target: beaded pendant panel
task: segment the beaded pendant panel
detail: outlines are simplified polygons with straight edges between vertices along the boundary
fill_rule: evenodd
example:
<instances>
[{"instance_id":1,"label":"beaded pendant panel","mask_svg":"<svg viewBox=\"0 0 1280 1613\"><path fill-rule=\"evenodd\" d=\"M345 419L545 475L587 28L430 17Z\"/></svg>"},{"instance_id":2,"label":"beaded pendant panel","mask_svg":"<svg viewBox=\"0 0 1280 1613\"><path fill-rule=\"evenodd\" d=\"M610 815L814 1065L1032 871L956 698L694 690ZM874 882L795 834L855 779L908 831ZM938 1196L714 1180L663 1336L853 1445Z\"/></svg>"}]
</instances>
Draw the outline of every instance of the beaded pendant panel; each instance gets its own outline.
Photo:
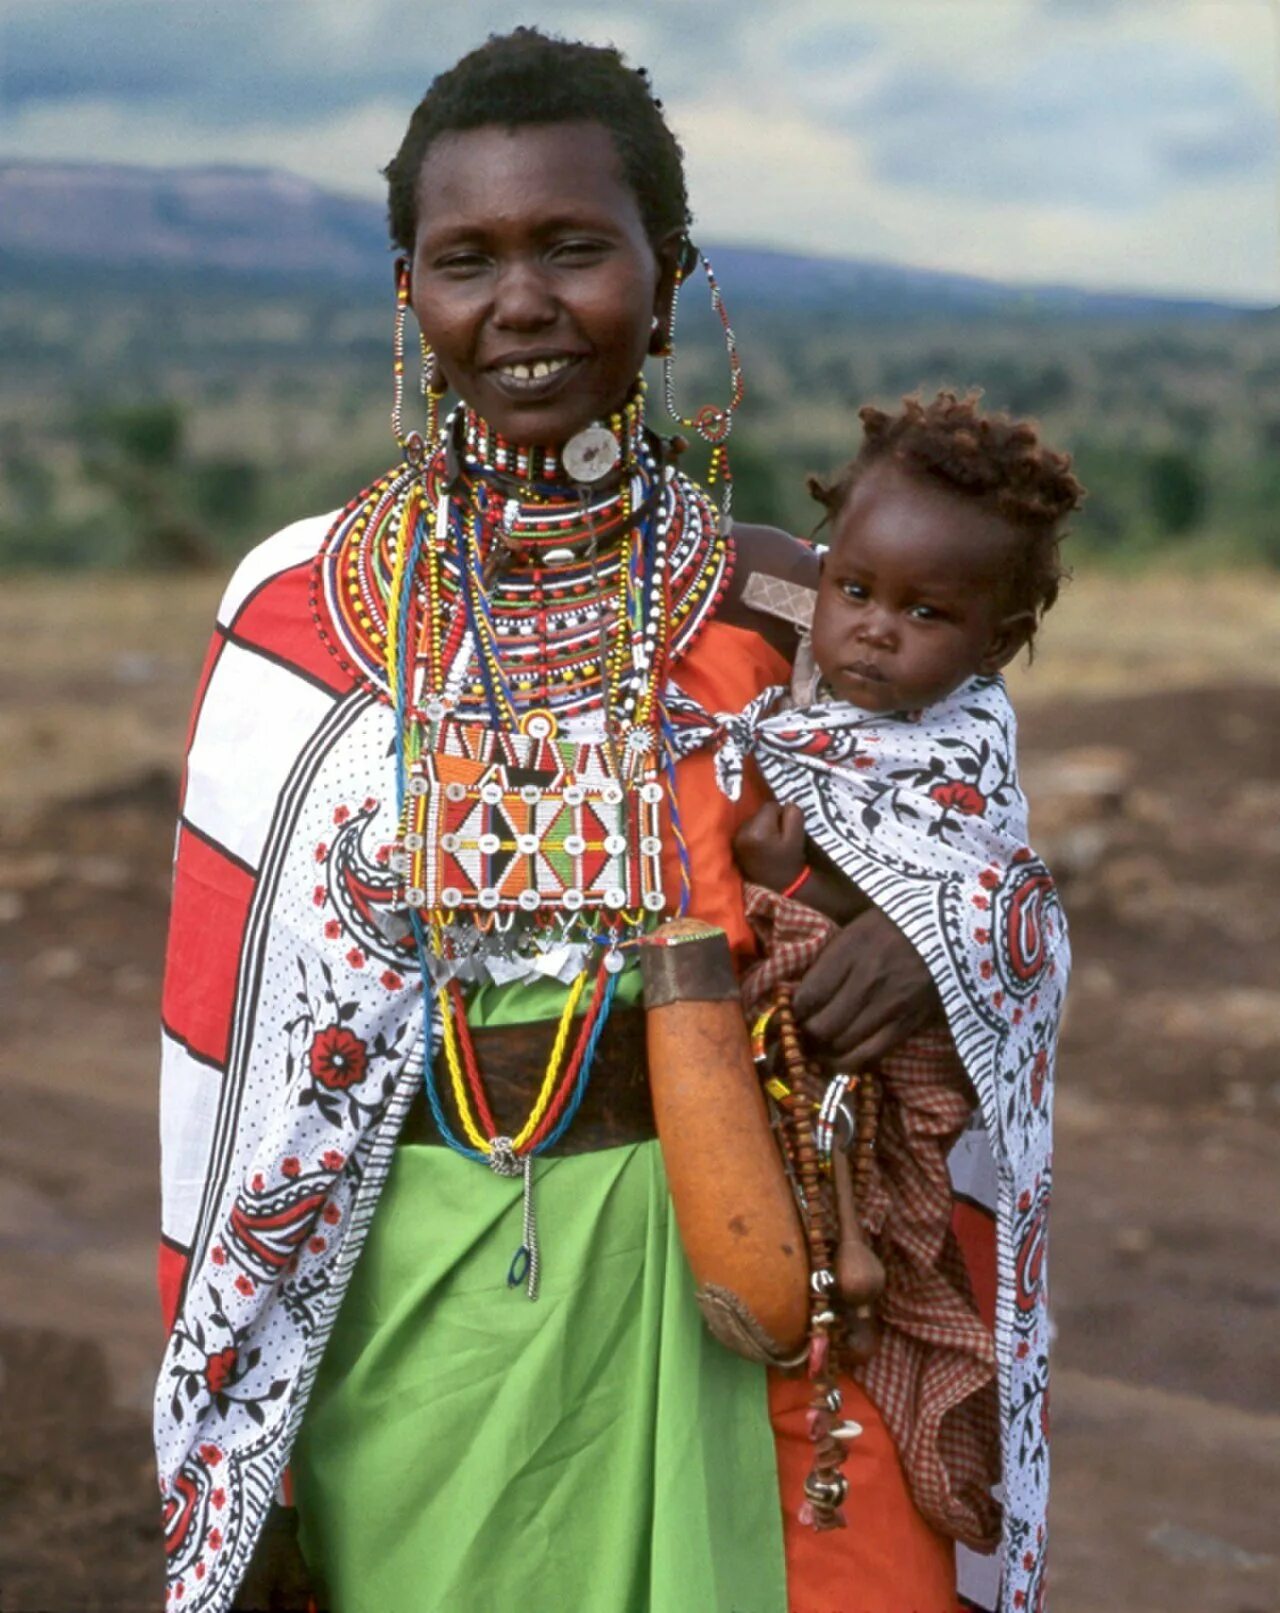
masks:
<instances>
[{"instance_id":1,"label":"beaded pendant panel","mask_svg":"<svg viewBox=\"0 0 1280 1613\"><path fill-rule=\"evenodd\" d=\"M452 721L444 723L409 771L399 866L406 905L431 910L515 911L531 915L606 909L621 915L660 911L664 904L660 867L659 809L664 792L654 767L642 756L634 776L619 776L606 743L565 740L550 734L515 733Z\"/></svg>"}]
</instances>

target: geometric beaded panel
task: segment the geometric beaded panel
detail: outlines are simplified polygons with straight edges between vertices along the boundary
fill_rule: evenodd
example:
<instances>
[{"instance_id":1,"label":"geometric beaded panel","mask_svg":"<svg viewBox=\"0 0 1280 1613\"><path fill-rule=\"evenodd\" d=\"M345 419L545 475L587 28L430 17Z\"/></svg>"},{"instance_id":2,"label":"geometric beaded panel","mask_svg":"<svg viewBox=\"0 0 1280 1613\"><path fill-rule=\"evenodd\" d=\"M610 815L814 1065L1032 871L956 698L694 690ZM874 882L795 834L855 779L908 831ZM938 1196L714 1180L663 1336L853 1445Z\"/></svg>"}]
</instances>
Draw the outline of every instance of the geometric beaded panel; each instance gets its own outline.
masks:
<instances>
[{"instance_id":1,"label":"geometric beaded panel","mask_svg":"<svg viewBox=\"0 0 1280 1613\"><path fill-rule=\"evenodd\" d=\"M647 757L641 757L634 777L620 778L612 766L610 748L599 741L573 741L536 733L517 733L450 721L428 730L437 745L410 768L404 832L396 865L404 880L404 901L426 909L571 913L592 908L639 915L637 910L660 911L664 905L660 869L659 810L664 791ZM635 754L621 746L624 761Z\"/></svg>"}]
</instances>

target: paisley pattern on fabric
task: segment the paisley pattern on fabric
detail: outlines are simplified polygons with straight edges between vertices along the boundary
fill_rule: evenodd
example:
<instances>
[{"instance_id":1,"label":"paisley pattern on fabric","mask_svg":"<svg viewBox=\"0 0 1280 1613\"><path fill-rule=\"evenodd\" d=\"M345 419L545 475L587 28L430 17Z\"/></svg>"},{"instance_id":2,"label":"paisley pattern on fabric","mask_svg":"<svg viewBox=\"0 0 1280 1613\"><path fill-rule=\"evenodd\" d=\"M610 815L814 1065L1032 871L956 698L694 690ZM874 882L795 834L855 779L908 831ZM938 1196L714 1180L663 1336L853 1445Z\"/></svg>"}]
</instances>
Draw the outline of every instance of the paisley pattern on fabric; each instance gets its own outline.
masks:
<instances>
[{"instance_id":1,"label":"paisley pattern on fabric","mask_svg":"<svg viewBox=\"0 0 1280 1613\"><path fill-rule=\"evenodd\" d=\"M1004 1515L1001 1613L1035 1608L1043 1594L1048 1470L1048 1322L1046 1298L1047 1223L1050 1193L1052 1072L1070 958L1065 922L1050 873L1027 844L1027 808L1017 777L1015 717L1000 678L976 678L919 713L873 714L836 701L795 710L781 686L766 690L741 713L712 716L673 689L666 702L670 740L680 755L714 744L717 778L726 795L737 797L747 756L753 757L776 800L800 807L809 837L899 926L917 948L938 990L958 1052L976 1092L997 1178L997 1267L996 1344L1001 1396Z\"/></svg>"}]
</instances>

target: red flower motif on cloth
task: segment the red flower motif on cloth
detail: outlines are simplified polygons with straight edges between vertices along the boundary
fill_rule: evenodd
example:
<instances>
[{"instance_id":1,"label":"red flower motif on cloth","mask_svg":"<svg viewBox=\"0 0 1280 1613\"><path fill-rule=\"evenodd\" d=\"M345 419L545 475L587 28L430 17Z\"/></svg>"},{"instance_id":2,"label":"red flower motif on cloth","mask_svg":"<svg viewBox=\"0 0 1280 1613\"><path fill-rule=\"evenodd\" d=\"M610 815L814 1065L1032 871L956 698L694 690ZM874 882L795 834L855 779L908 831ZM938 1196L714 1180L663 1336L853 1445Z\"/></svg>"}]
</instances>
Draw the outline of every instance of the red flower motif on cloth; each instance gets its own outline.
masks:
<instances>
[{"instance_id":1,"label":"red flower motif on cloth","mask_svg":"<svg viewBox=\"0 0 1280 1613\"><path fill-rule=\"evenodd\" d=\"M983 980L987 980L991 979L993 974L993 966L990 960L983 959L980 965L980 974Z\"/></svg>"},{"instance_id":2,"label":"red flower motif on cloth","mask_svg":"<svg viewBox=\"0 0 1280 1613\"><path fill-rule=\"evenodd\" d=\"M375 855L375 861L379 864L384 864L388 863L392 852L393 847L387 843L379 847Z\"/></svg>"},{"instance_id":3,"label":"red flower motif on cloth","mask_svg":"<svg viewBox=\"0 0 1280 1613\"><path fill-rule=\"evenodd\" d=\"M210 1443L206 1443L199 1446L199 1454L202 1460L209 1466L216 1466L222 1461L222 1451L218 1446Z\"/></svg>"},{"instance_id":4,"label":"red flower motif on cloth","mask_svg":"<svg viewBox=\"0 0 1280 1613\"><path fill-rule=\"evenodd\" d=\"M377 797L367 796L362 805L362 811L368 813L376 810L378 803Z\"/></svg>"},{"instance_id":5,"label":"red flower motif on cloth","mask_svg":"<svg viewBox=\"0 0 1280 1613\"><path fill-rule=\"evenodd\" d=\"M354 969L361 969L364 967L366 960L364 953L358 948L353 947L346 955L346 962Z\"/></svg>"},{"instance_id":6,"label":"red flower motif on cloth","mask_svg":"<svg viewBox=\"0 0 1280 1613\"><path fill-rule=\"evenodd\" d=\"M1029 1551L1024 1554L1022 1562L1024 1570L1028 1572L1033 1571L1035 1564L1035 1555Z\"/></svg>"},{"instance_id":7,"label":"red flower motif on cloth","mask_svg":"<svg viewBox=\"0 0 1280 1613\"><path fill-rule=\"evenodd\" d=\"M255 1286L252 1280L247 1276L242 1274L236 1278L235 1287L240 1294L246 1297L251 1297L255 1292Z\"/></svg>"},{"instance_id":8,"label":"red flower motif on cloth","mask_svg":"<svg viewBox=\"0 0 1280 1613\"><path fill-rule=\"evenodd\" d=\"M205 1379L210 1390L216 1394L223 1390L234 1375L237 1359L237 1350L229 1346L207 1357L204 1370Z\"/></svg>"},{"instance_id":9,"label":"red flower motif on cloth","mask_svg":"<svg viewBox=\"0 0 1280 1613\"><path fill-rule=\"evenodd\" d=\"M975 929L973 933L975 941L984 946L990 944L990 933L989 929L980 927Z\"/></svg>"},{"instance_id":10,"label":"red flower motif on cloth","mask_svg":"<svg viewBox=\"0 0 1280 1613\"><path fill-rule=\"evenodd\" d=\"M325 1169L336 1172L342 1169L345 1163L345 1156L338 1150L331 1149L325 1151L322 1157L322 1163Z\"/></svg>"},{"instance_id":11,"label":"red flower motif on cloth","mask_svg":"<svg viewBox=\"0 0 1280 1613\"><path fill-rule=\"evenodd\" d=\"M332 919L327 921L324 927L324 934L327 939L336 940L340 938L342 933L342 927L340 921L336 919Z\"/></svg>"},{"instance_id":12,"label":"red flower motif on cloth","mask_svg":"<svg viewBox=\"0 0 1280 1613\"><path fill-rule=\"evenodd\" d=\"M351 816L350 809L344 805L341 805L334 810L333 817L333 821L336 825L340 825L346 822Z\"/></svg>"},{"instance_id":13,"label":"red flower motif on cloth","mask_svg":"<svg viewBox=\"0 0 1280 1613\"><path fill-rule=\"evenodd\" d=\"M869 769L875 765L875 758L868 756L860 755L854 758L854 766L858 769Z\"/></svg>"},{"instance_id":14,"label":"red flower motif on cloth","mask_svg":"<svg viewBox=\"0 0 1280 1613\"><path fill-rule=\"evenodd\" d=\"M321 842L316 845L314 856L317 863L322 863L327 859L329 849L327 843Z\"/></svg>"},{"instance_id":15,"label":"red flower motif on cloth","mask_svg":"<svg viewBox=\"0 0 1280 1613\"><path fill-rule=\"evenodd\" d=\"M929 797L945 808L952 808L965 815L972 816L982 815L987 808L986 798L973 786L961 780L946 780L935 785L929 792Z\"/></svg>"},{"instance_id":16,"label":"red flower motif on cloth","mask_svg":"<svg viewBox=\"0 0 1280 1613\"><path fill-rule=\"evenodd\" d=\"M997 888L1000 882L998 871L989 868L983 870L979 877L979 883L987 890L993 890Z\"/></svg>"},{"instance_id":17,"label":"red flower motif on cloth","mask_svg":"<svg viewBox=\"0 0 1280 1613\"><path fill-rule=\"evenodd\" d=\"M215 1551L221 1548L223 1541L221 1530L216 1527L210 1530L208 1537L208 1543L210 1548Z\"/></svg>"},{"instance_id":18,"label":"red flower motif on cloth","mask_svg":"<svg viewBox=\"0 0 1280 1613\"><path fill-rule=\"evenodd\" d=\"M327 1246L327 1242L325 1238L317 1235L310 1238L308 1244L309 1251L315 1254L322 1253Z\"/></svg>"},{"instance_id":19,"label":"red flower motif on cloth","mask_svg":"<svg viewBox=\"0 0 1280 1613\"><path fill-rule=\"evenodd\" d=\"M971 899L973 905L981 910L987 910L990 906L990 901L985 895L975 894Z\"/></svg>"},{"instance_id":20,"label":"red flower motif on cloth","mask_svg":"<svg viewBox=\"0 0 1280 1613\"><path fill-rule=\"evenodd\" d=\"M326 888L321 885L316 885L313 891L313 902L315 906L320 907L324 905L327 895Z\"/></svg>"},{"instance_id":21,"label":"red flower motif on cloth","mask_svg":"<svg viewBox=\"0 0 1280 1613\"><path fill-rule=\"evenodd\" d=\"M225 1250L221 1245L215 1245L211 1250L211 1258L214 1263L220 1266L225 1265L227 1258Z\"/></svg>"},{"instance_id":22,"label":"red flower motif on cloth","mask_svg":"<svg viewBox=\"0 0 1280 1613\"><path fill-rule=\"evenodd\" d=\"M1032 1102L1038 1107L1042 1100L1048 1068L1048 1058L1047 1051L1043 1048L1036 1051L1033 1062L1030 1083Z\"/></svg>"},{"instance_id":23,"label":"red flower motif on cloth","mask_svg":"<svg viewBox=\"0 0 1280 1613\"><path fill-rule=\"evenodd\" d=\"M299 1176L301 1169L301 1161L295 1156L290 1156L285 1158L281 1165L282 1173L291 1178Z\"/></svg>"},{"instance_id":24,"label":"red flower motif on cloth","mask_svg":"<svg viewBox=\"0 0 1280 1613\"><path fill-rule=\"evenodd\" d=\"M337 1223L341 1218L341 1210L336 1204L330 1203L324 1209L322 1213L323 1220L328 1224L332 1225Z\"/></svg>"},{"instance_id":25,"label":"red flower motif on cloth","mask_svg":"<svg viewBox=\"0 0 1280 1613\"><path fill-rule=\"evenodd\" d=\"M1024 1359L1030 1354L1030 1346L1026 1340L1021 1340L1016 1347L1015 1354L1018 1359Z\"/></svg>"},{"instance_id":26,"label":"red flower motif on cloth","mask_svg":"<svg viewBox=\"0 0 1280 1613\"><path fill-rule=\"evenodd\" d=\"M393 970L385 969L380 978L382 984L387 990L392 991L401 989L404 983L403 978Z\"/></svg>"},{"instance_id":27,"label":"red flower motif on cloth","mask_svg":"<svg viewBox=\"0 0 1280 1613\"><path fill-rule=\"evenodd\" d=\"M333 1025L318 1032L309 1049L308 1060L312 1075L321 1085L331 1090L344 1090L360 1082L365 1076L368 1060L366 1044L343 1026Z\"/></svg>"},{"instance_id":28,"label":"red flower motif on cloth","mask_svg":"<svg viewBox=\"0 0 1280 1613\"><path fill-rule=\"evenodd\" d=\"M1013 1600L1015 1607L1021 1608L1026 1606L1026 1597L1025 1592L1018 1590L1014 1592Z\"/></svg>"},{"instance_id":29,"label":"red flower motif on cloth","mask_svg":"<svg viewBox=\"0 0 1280 1613\"><path fill-rule=\"evenodd\" d=\"M226 1491L220 1487L212 1491L210 1498L211 1504L216 1510L220 1510L224 1508L226 1504Z\"/></svg>"}]
</instances>

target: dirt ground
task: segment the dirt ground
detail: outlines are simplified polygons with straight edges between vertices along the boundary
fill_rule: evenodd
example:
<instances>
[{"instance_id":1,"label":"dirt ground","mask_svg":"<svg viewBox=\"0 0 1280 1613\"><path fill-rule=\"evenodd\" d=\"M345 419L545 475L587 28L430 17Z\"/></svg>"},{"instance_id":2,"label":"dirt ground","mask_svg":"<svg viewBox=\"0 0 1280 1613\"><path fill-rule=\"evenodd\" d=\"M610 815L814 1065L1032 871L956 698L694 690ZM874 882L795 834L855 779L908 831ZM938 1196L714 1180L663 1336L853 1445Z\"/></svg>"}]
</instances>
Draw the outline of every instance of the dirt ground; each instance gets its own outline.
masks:
<instances>
[{"instance_id":1,"label":"dirt ground","mask_svg":"<svg viewBox=\"0 0 1280 1613\"><path fill-rule=\"evenodd\" d=\"M1056 1330L1053 1610L1057 1613L1273 1613L1280 1609L1280 981L1280 668L1275 667L1276 583L1167 580L1081 585L1051 623L1041 663L1016 679L1035 840L1061 875L1077 963L1059 1074L1052 1294ZM26 651L0 697L0 746L9 762L0 791L0 986L5 1000L0 1185L0 1611L158 1608L160 1547L146 1408L161 1341L152 1283L156 1204L156 1022L178 750L214 589L206 582L22 584L0 597L0 635Z\"/></svg>"}]
</instances>

